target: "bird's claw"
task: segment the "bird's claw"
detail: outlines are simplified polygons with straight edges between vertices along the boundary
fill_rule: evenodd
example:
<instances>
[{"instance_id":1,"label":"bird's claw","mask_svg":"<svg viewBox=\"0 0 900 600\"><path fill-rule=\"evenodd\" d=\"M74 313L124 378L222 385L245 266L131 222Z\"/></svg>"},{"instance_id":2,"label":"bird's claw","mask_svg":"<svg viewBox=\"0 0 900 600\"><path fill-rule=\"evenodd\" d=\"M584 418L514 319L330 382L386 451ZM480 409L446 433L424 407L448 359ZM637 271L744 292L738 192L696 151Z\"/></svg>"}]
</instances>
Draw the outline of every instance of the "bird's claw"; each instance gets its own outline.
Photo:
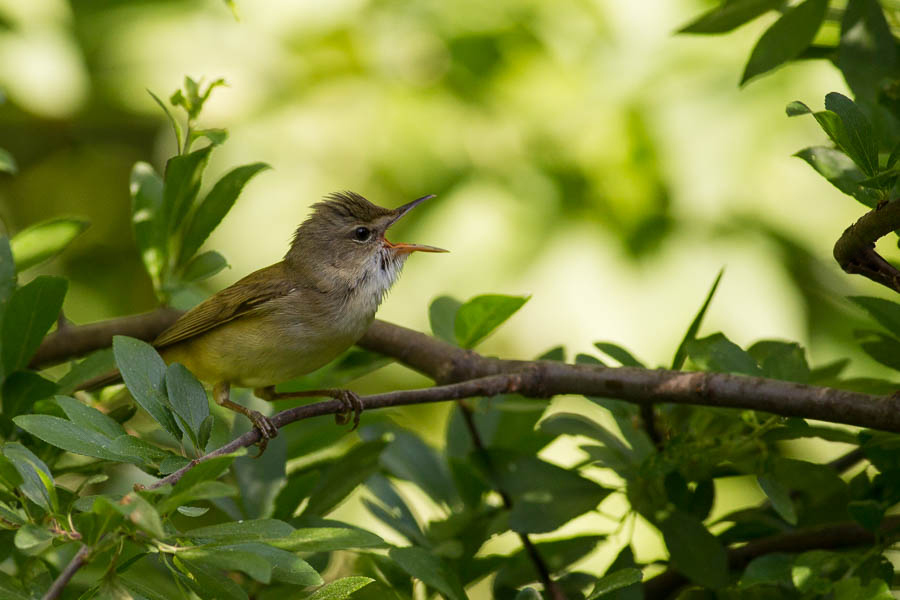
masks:
<instances>
[{"instance_id":1,"label":"bird's claw","mask_svg":"<svg viewBox=\"0 0 900 600\"><path fill-rule=\"evenodd\" d=\"M350 422L352 412L353 416L352 420L353 425L350 431L354 431L359 427L361 414L363 410L363 405L359 395L352 391L348 390L339 390L336 399L342 404L342 408L341 412L335 414L335 420L338 425L344 425Z\"/></svg>"},{"instance_id":2,"label":"bird's claw","mask_svg":"<svg viewBox=\"0 0 900 600\"><path fill-rule=\"evenodd\" d=\"M269 441L278 435L278 429L270 419L258 411L252 410L248 415L255 428L259 430L260 434L260 438L257 444L259 451L255 458L259 458L265 451Z\"/></svg>"}]
</instances>

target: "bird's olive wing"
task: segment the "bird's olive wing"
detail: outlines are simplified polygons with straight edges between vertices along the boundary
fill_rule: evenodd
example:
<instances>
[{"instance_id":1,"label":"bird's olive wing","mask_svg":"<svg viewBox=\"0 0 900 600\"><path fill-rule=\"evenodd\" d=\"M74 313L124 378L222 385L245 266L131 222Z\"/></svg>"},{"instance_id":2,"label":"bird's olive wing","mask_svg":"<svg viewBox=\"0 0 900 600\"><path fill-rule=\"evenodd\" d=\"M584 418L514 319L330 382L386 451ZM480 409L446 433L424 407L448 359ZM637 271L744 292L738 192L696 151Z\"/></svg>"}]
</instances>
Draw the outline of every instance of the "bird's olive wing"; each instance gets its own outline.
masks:
<instances>
[{"instance_id":1,"label":"bird's olive wing","mask_svg":"<svg viewBox=\"0 0 900 600\"><path fill-rule=\"evenodd\" d=\"M180 317L176 322L157 337L153 344L159 349L184 341L258 309L267 302L286 295L293 289L293 285L284 275L283 263L277 263L253 273L215 294Z\"/></svg>"}]
</instances>

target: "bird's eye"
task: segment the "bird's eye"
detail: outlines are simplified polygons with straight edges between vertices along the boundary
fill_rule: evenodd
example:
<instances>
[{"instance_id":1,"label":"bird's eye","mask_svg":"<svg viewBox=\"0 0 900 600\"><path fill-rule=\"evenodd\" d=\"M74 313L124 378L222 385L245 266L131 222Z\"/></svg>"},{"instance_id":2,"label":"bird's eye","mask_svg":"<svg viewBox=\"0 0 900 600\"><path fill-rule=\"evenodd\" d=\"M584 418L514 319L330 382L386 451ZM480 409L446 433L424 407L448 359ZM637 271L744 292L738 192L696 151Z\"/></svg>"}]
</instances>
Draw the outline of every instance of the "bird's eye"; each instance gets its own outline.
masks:
<instances>
[{"instance_id":1,"label":"bird's eye","mask_svg":"<svg viewBox=\"0 0 900 600\"><path fill-rule=\"evenodd\" d=\"M365 227L358 227L354 230L353 235L354 239L358 241L363 242L367 241L371 236L371 230Z\"/></svg>"}]
</instances>

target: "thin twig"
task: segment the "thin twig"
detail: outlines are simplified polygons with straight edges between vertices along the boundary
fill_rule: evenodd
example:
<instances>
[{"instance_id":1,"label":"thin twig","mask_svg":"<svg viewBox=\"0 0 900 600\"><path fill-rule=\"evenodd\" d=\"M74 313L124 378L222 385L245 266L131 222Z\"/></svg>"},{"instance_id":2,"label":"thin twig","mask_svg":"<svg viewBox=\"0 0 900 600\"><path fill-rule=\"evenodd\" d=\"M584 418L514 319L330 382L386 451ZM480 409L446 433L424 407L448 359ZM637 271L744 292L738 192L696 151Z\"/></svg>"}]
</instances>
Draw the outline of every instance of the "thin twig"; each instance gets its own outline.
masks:
<instances>
[{"instance_id":1,"label":"thin twig","mask_svg":"<svg viewBox=\"0 0 900 600\"><path fill-rule=\"evenodd\" d=\"M505 508L510 511L513 506L513 500L507 491L498 485L494 466L489 453L484 444L480 433L477 428L472 409L465 403L460 400L457 404L465 422L474 446L489 471L494 483L495 490L500 495ZM539 551L526 532L516 532L525 551L532 563L544 588L553 600L566 600L565 594L556 582L552 579L550 571Z\"/></svg>"},{"instance_id":2,"label":"thin twig","mask_svg":"<svg viewBox=\"0 0 900 600\"><path fill-rule=\"evenodd\" d=\"M89 557L92 550L89 546L84 545L78 551L62 571L42 598L42 600L56 600L61 594L66 586L78 570L87 563Z\"/></svg>"}]
</instances>

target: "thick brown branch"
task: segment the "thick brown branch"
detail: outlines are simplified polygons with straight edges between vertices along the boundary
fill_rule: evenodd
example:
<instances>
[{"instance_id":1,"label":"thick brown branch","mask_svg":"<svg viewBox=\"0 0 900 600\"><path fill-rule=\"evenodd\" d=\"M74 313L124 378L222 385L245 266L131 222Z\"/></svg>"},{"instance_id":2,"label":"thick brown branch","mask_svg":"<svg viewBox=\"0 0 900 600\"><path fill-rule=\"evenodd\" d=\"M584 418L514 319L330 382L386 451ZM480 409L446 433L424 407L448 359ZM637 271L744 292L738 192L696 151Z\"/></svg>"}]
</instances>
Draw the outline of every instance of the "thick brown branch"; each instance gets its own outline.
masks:
<instances>
[{"instance_id":1,"label":"thick brown branch","mask_svg":"<svg viewBox=\"0 0 900 600\"><path fill-rule=\"evenodd\" d=\"M855 523L842 523L792 531L752 541L744 545L728 551L729 567L733 570L742 570L755 558L777 552L798 553L814 549L836 549L870 546L876 542L874 534ZM676 571L670 569L644 582L644 596L646 600L664 600L674 596L677 591L689 582L685 577ZM900 517L886 517L880 528L882 533L890 532L900 525Z\"/></svg>"},{"instance_id":2,"label":"thick brown branch","mask_svg":"<svg viewBox=\"0 0 900 600\"><path fill-rule=\"evenodd\" d=\"M900 293L900 270L889 263L875 251L875 242L882 237L900 228L900 201L896 200L882 205L865 214L855 223L846 229L834 246L833 254L838 263L844 271L850 274L859 274Z\"/></svg>"},{"instance_id":3,"label":"thick brown branch","mask_svg":"<svg viewBox=\"0 0 900 600\"><path fill-rule=\"evenodd\" d=\"M56 600L61 594L66 586L78 570L87 563L92 549L88 546L82 546L62 571L42 598L42 600Z\"/></svg>"},{"instance_id":4,"label":"thick brown branch","mask_svg":"<svg viewBox=\"0 0 900 600\"><path fill-rule=\"evenodd\" d=\"M588 365L573 365L550 361L517 361L488 358L415 331L377 320L358 344L364 348L385 354L441 383L455 382L507 373L521 373L520 388L503 390L534 397L547 397L558 394L578 394L618 399L639 404L664 402L757 410L784 416L807 418L895 432L900 432L900 396L879 396L754 377L708 372L684 372L659 369L611 368ZM134 334L139 328L145 340L156 336L172 319L171 312L152 318L144 315L91 325L68 328L49 337L42 345L39 354L60 360L103 347L99 340L110 340L115 333ZM78 348L80 352L66 355L61 348ZM128 319L134 319L143 324L141 329Z\"/></svg>"}]
</instances>

